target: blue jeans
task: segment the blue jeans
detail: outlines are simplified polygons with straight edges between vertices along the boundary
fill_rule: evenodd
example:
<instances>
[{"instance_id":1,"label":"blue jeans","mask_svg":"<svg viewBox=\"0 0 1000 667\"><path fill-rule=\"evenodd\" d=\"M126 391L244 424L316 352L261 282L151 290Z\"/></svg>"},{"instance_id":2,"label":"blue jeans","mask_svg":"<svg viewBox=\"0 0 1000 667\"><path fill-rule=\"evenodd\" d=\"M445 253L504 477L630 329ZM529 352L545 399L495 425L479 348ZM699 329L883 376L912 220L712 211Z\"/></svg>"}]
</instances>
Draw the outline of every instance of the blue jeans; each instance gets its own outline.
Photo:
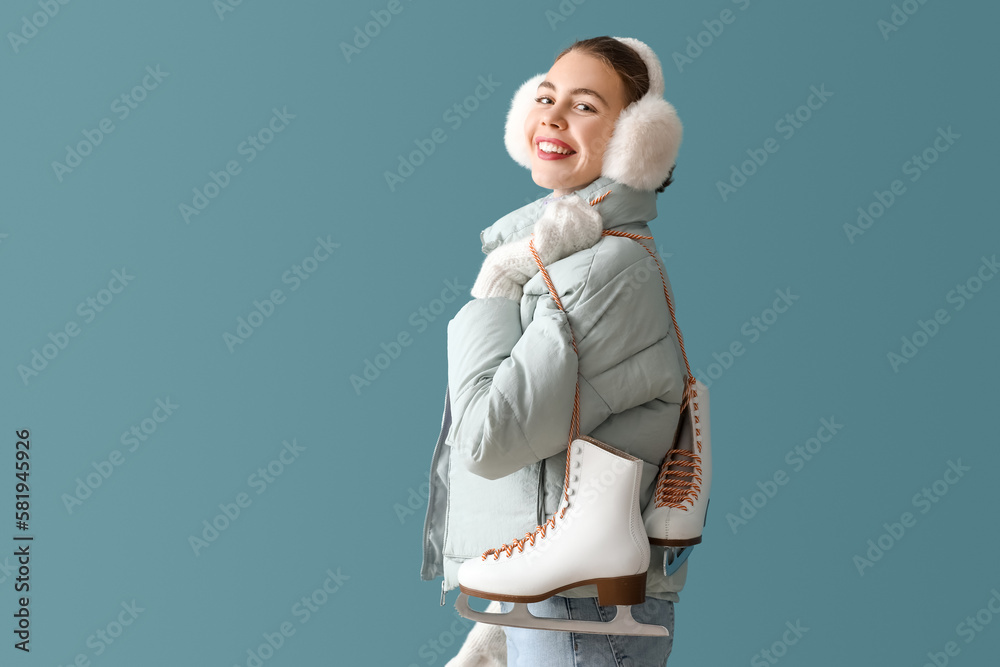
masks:
<instances>
[{"instance_id":1,"label":"blue jeans","mask_svg":"<svg viewBox=\"0 0 1000 667\"><path fill-rule=\"evenodd\" d=\"M631 606L633 618L640 623L666 626L671 635L667 637L656 637L617 635L604 635L506 627L508 667L665 667L671 649L674 629L674 603L647 597L643 604ZM598 606L596 597L582 598L565 598L557 595L537 603L528 603L528 609L536 616L607 622L616 615L616 606ZM513 607L513 603L501 602L502 612L507 614Z\"/></svg>"}]
</instances>

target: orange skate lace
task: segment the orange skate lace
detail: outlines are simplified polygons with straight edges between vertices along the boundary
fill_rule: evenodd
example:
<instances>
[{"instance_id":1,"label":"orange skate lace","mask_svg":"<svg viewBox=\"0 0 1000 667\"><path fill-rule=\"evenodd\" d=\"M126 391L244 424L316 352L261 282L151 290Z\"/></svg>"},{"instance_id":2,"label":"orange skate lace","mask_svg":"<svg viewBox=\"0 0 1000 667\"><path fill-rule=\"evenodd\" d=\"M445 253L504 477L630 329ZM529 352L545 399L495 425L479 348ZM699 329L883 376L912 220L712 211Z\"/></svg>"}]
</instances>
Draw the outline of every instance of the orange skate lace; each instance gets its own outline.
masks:
<instances>
[{"instance_id":1,"label":"orange skate lace","mask_svg":"<svg viewBox=\"0 0 1000 667\"><path fill-rule=\"evenodd\" d=\"M665 282L660 263L656 262L673 325L685 365L686 377L679 414L684 419L684 410L690 406L693 407L693 419L695 423L695 438L698 452L680 449L670 449L664 457L654 493L654 501L657 507L668 506L684 510L688 509L686 503L690 503L692 507L700 492L701 484L701 433L697 426L700 420L695 385L696 380L691 372L685 349L682 335L676 320L673 303ZM635 240L642 238L651 239L652 237L611 230L604 230L604 234L629 237ZM648 247L640 243L654 259L655 255ZM689 461L676 457L686 457Z\"/></svg>"},{"instance_id":2,"label":"orange skate lace","mask_svg":"<svg viewBox=\"0 0 1000 667\"><path fill-rule=\"evenodd\" d=\"M654 494L654 500L657 507L667 506L684 510L688 510L687 503L692 507L700 492L701 478L701 433L699 428L700 418L698 412L697 391L690 382L688 396L682 404L681 418L684 419L684 407L690 402L693 407L693 416L697 453L683 449L670 449L665 456Z\"/></svg>"},{"instance_id":3,"label":"orange skate lace","mask_svg":"<svg viewBox=\"0 0 1000 667\"><path fill-rule=\"evenodd\" d=\"M526 544L535 545L536 539L544 538L548 531L555 528L557 519L563 517L569 505L570 464L572 443L579 434L579 379L575 391L570 433L567 447L564 486L564 503L562 509L532 531L526 532L524 537L514 539L511 543L484 551L481 557L485 561L491 554L497 561L502 553L510 557L515 549L522 553ZM679 452L694 458L696 473L668 470L669 476L661 472L656 491L656 501L659 505L661 494L666 503L678 502L693 492L695 498L700 488L700 457L685 450L668 450L664 461ZM659 263L654 252L637 239L652 239L653 237L613 230L603 230L602 235L623 236L637 241L653 258L659 271L672 322L677 335L687 374L681 408L681 414L694 393L694 379L691 373L683 343L683 339L675 318L673 304ZM544 279L550 294L559 309L565 313L557 292L536 250L532 239L529 243L529 247ZM611 190L588 202L592 206L601 202L611 194ZM575 352L579 355L574 333L571 326L572 343ZM676 488L684 491L676 493L668 490ZM682 478L692 477L694 481ZM674 462L673 466L682 465Z\"/></svg>"},{"instance_id":4,"label":"orange skate lace","mask_svg":"<svg viewBox=\"0 0 1000 667\"><path fill-rule=\"evenodd\" d=\"M511 556L515 548L522 553L526 542L534 546L536 538L544 538L549 529L554 529L557 518L562 518L569 506L569 494L571 449L572 443L576 438L579 431L579 381L577 381L575 392L569 439L567 444L564 486L564 495L565 503L560 511L534 530L525 533L525 537L515 539L510 543L494 549L489 549L482 554L482 561L491 555L498 561L501 553ZM534 258L539 267L550 293L558 308L565 313L561 301L541 260L537 253L532 239L529 243L529 247ZM574 351L579 355L574 332L570 326Z\"/></svg>"}]
</instances>

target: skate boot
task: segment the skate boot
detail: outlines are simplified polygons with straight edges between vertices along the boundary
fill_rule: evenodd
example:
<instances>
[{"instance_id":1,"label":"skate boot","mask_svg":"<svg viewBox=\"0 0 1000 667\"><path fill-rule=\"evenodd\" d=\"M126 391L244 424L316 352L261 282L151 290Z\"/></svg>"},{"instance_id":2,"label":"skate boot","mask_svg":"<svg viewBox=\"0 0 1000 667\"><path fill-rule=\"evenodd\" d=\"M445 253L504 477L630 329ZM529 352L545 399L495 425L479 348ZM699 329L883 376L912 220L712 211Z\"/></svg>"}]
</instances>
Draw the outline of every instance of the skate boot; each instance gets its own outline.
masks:
<instances>
[{"instance_id":1,"label":"skate boot","mask_svg":"<svg viewBox=\"0 0 1000 667\"><path fill-rule=\"evenodd\" d=\"M639 508L639 495L642 466L641 460L592 438L582 435L573 440L567 455L567 475L563 497L558 510L546 523L512 543L488 551L463 563L457 573L461 592L456 607L461 615L480 622L519 627L602 634L667 635L667 628L639 623L632 618L630 605L644 603L650 551ZM617 605L618 613L610 623L536 617L527 610L526 604L543 600L565 590L587 584L596 584L599 605ZM468 608L468 596L515 603L513 611L504 614L484 614Z\"/></svg>"},{"instance_id":2,"label":"skate boot","mask_svg":"<svg viewBox=\"0 0 1000 667\"><path fill-rule=\"evenodd\" d=\"M680 416L680 420L674 441L661 466L654 494L643 513L644 526L651 544L672 547L683 547L699 544L702 540L702 532L705 524L711 483L711 457L708 390L702 383L689 375L688 391Z\"/></svg>"}]
</instances>

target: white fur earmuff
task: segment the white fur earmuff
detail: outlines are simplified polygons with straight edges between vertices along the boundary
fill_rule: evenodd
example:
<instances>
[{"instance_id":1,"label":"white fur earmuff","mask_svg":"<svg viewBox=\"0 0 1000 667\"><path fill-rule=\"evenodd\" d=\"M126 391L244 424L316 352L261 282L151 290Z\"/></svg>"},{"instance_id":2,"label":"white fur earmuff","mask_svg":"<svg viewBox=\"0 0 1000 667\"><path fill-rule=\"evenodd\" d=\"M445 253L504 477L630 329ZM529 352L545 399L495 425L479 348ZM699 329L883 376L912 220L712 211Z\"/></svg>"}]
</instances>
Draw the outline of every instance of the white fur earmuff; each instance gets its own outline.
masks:
<instances>
[{"instance_id":1,"label":"white fur earmuff","mask_svg":"<svg viewBox=\"0 0 1000 667\"><path fill-rule=\"evenodd\" d=\"M664 99L664 79L659 59L648 45L634 38L613 37L635 50L647 66L650 84L649 90L642 98L623 109L617 120L603 159L602 175L638 190L654 190L660 186L670 173L675 164L683 134L682 125L673 106ZM521 166L531 169L531 149L525 136L524 124L533 105L538 85L545 78L545 73L540 73L525 81L514 94L507 116L504 141L509 154Z\"/></svg>"},{"instance_id":2,"label":"white fur earmuff","mask_svg":"<svg viewBox=\"0 0 1000 667\"><path fill-rule=\"evenodd\" d=\"M540 73L525 81L514 94L507 116L505 131L505 144L509 153L516 162L526 168L531 169L530 157L530 146L525 135L524 125L531 108L535 103L534 99L539 83L544 80L545 73Z\"/></svg>"}]
</instances>

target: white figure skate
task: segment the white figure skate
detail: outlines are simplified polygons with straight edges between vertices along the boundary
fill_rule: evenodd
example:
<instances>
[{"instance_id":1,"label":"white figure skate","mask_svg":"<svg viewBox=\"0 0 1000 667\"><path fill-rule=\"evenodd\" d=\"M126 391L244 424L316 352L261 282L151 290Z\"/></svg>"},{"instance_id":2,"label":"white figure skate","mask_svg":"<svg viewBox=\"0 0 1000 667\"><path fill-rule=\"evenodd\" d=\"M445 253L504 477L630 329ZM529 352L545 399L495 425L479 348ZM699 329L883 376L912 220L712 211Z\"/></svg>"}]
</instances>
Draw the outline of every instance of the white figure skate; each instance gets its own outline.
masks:
<instances>
[{"instance_id":1,"label":"white figure skate","mask_svg":"<svg viewBox=\"0 0 1000 667\"><path fill-rule=\"evenodd\" d=\"M674 441L663 462L653 497L643 513L644 527L652 544L670 547L685 547L701 543L703 528L705 524L711 484L711 457L708 389L699 381L689 375L688 389Z\"/></svg>"},{"instance_id":2,"label":"white figure skate","mask_svg":"<svg viewBox=\"0 0 1000 667\"><path fill-rule=\"evenodd\" d=\"M631 605L644 603L650 551L639 508L639 495L642 467L641 460L587 436L580 436L573 440L567 455L567 476L563 497L558 510L546 523L512 543L486 552L463 563L457 573L461 591L455 607L462 616L478 622L516 627L585 633L651 636L668 636L666 627L639 623L631 615ZM599 605L616 605L619 611L610 623L536 617L527 608L527 603L540 601L565 590L588 584L596 584ZM515 603L513 611L505 614L476 612L467 605L469 595L480 598Z\"/></svg>"}]
</instances>

